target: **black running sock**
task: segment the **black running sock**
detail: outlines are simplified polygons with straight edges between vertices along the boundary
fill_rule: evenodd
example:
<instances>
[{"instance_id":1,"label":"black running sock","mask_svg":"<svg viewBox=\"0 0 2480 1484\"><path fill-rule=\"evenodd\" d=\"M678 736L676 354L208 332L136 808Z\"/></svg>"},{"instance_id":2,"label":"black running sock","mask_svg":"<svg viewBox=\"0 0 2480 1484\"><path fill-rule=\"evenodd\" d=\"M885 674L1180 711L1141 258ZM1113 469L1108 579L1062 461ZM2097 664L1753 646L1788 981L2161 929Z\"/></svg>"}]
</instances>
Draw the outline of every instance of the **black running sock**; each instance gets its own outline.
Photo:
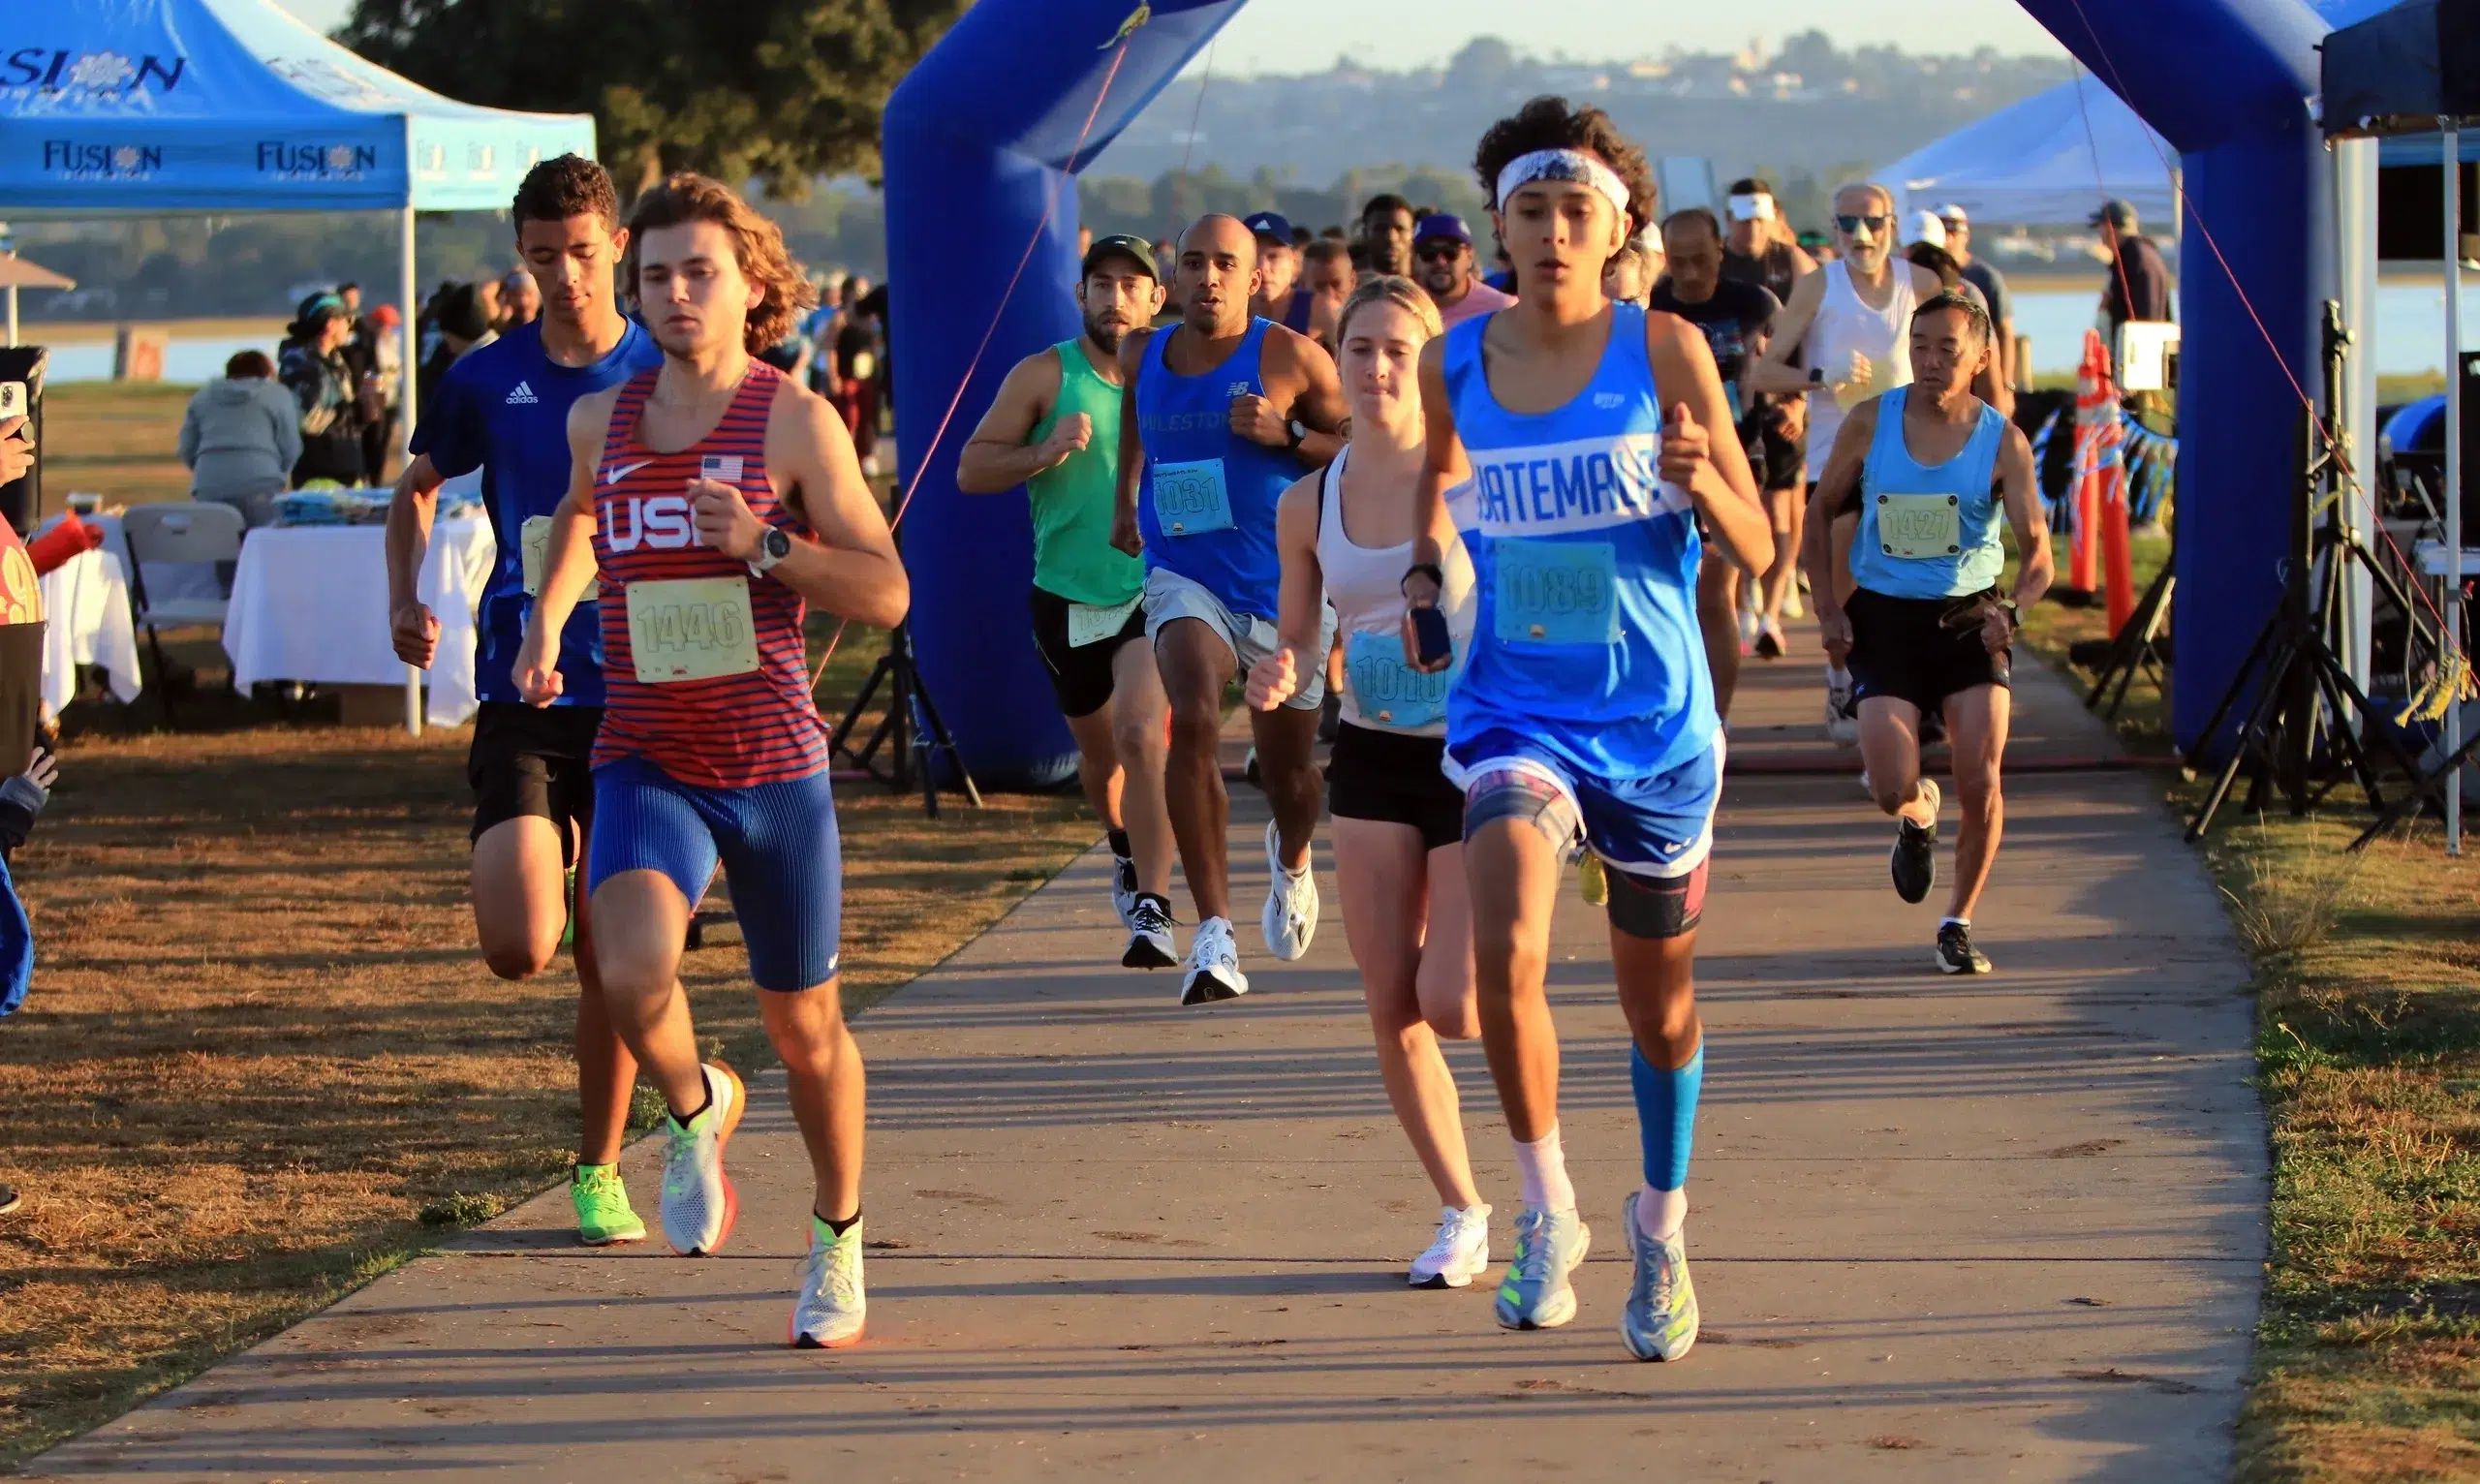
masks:
<instances>
[{"instance_id":1,"label":"black running sock","mask_svg":"<svg viewBox=\"0 0 2480 1484\"><path fill-rule=\"evenodd\" d=\"M1126 859L1131 857L1132 848L1130 838L1124 829L1106 829L1106 840L1115 857Z\"/></svg>"},{"instance_id":2,"label":"black running sock","mask_svg":"<svg viewBox=\"0 0 2480 1484\"><path fill-rule=\"evenodd\" d=\"M712 1088L701 1083L706 1093L698 1107L685 1115L675 1111L670 1115L685 1129L713 1105Z\"/></svg>"},{"instance_id":3,"label":"black running sock","mask_svg":"<svg viewBox=\"0 0 2480 1484\"><path fill-rule=\"evenodd\" d=\"M815 1220L827 1228L831 1235L839 1237L861 1220L862 1213L857 1209L852 1217L840 1221L827 1219L818 1214L814 1207L813 1214Z\"/></svg>"}]
</instances>

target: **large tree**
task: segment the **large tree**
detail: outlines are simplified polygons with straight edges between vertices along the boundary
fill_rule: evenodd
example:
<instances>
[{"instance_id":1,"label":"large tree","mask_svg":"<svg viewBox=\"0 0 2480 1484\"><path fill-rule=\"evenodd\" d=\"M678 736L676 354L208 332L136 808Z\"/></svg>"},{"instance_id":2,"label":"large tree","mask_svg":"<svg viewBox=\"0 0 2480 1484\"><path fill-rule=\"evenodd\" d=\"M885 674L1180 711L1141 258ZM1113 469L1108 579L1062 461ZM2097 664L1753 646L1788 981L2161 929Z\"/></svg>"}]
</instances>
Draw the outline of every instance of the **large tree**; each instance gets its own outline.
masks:
<instances>
[{"instance_id":1,"label":"large tree","mask_svg":"<svg viewBox=\"0 0 2480 1484\"><path fill-rule=\"evenodd\" d=\"M642 189L674 170L698 170L733 182L758 178L772 196L796 201L819 175L878 172L881 109L891 88L963 9L966 0L357 0L337 39L383 66L461 101L511 108L594 113L601 154L626 191Z\"/></svg>"}]
</instances>

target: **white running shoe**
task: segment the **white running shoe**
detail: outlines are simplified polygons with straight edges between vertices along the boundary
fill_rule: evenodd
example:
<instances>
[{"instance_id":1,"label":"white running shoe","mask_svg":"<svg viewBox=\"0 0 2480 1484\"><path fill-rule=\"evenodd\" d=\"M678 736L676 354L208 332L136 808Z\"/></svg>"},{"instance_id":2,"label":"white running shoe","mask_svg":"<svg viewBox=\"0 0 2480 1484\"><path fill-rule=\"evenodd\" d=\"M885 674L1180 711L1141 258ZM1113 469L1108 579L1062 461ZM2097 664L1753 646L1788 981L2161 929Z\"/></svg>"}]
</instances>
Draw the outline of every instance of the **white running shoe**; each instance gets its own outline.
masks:
<instances>
[{"instance_id":1,"label":"white running shoe","mask_svg":"<svg viewBox=\"0 0 2480 1484\"><path fill-rule=\"evenodd\" d=\"M1305 955L1314 940L1320 913L1320 903L1314 871L1314 860L1306 862L1297 876L1288 873L1282 863L1279 846L1279 830L1274 820L1268 820L1265 833L1265 849L1270 877L1269 893L1261 914L1261 930L1268 951L1283 961L1296 961Z\"/></svg>"},{"instance_id":2,"label":"white running shoe","mask_svg":"<svg viewBox=\"0 0 2480 1484\"><path fill-rule=\"evenodd\" d=\"M1200 922L1194 937L1180 1002L1184 1007L1233 999L1248 994L1248 979L1239 970L1233 930L1227 918L1212 917Z\"/></svg>"},{"instance_id":3,"label":"white running shoe","mask_svg":"<svg viewBox=\"0 0 2480 1484\"><path fill-rule=\"evenodd\" d=\"M1129 857L1115 855L1112 878L1112 897L1115 911L1124 928L1134 929L1133 913L1139 892L1135 863Z\"/></svg>"},{"instance_id":4,"label":"white running shoe","mask_svg":"<svg viewBox=\"0 0 2480 1484\"><path fill-rule=\"evenodd\" d=\"M1795 620L1806 616L1801 595L1803 590L1800 584L1795 582L1786 588L1781 607L1782 616Z\"/></svg>"},{"instance_id":5,"label":"white running shoe","mask_svg":"<svg viewBox=\"0 0 2480 1484\"><path fill-rule=\"evenodd\" d=\"M1859 740L1859 725L1853 694L1854 684L1849 671L1830 665L1826 666L1825 728L1830 739L1839 747L1855 747Z\"/></svg>"},{"instance_id":6,"label":"white running shoe","mask_svg":"<svg viewBox=\"0 0 2480 1484\"><path fill-rule=\"evenodd\" d=\"M809 1253L801 1266L801 1282L789 1325L789 1343L795 1348L836 1348L852 1345L862 1338L867 1310L863 1280L863 1221L857 1218L840 1236L829 1236L814 1218Z\"/></svg>"},{"instance_id":7,"label":"white running shoe","mask_svg":"<svg viewBox=\"0 0 2480 1484\"><path fill-rule=\"evenodd\" d=\"M1752 653L1760 626L1759 616L1753 607L1743 606L1737 612L1739 652L1743 657Z\"/></svg>"},{"instance_id":8,"label":"white running shoe","mask_svg":"<svg viewBox=\"0 0 2480 1484\"><path fill-rule=\"evenodd\" d=\"M1139 892L1127 920L1130 936L1121 963L1124 968L1150 969L1176 966L1179 962L1173 933L1173 923L1167 900L1158 895Z\"/></svg>"},{"instance_id":9,"label":"white running shoe","mask_svg":"<svg viewBox=\"0 0 2480 1484\"><path fill-rule=\"evenodd\" d=\"M746 1096L742 1080L726 1064L709 1063L702 1068L709 1096L709 1105L685 1127L672 1117L663 1122L669 1138L661 1193L661 1221L666 1242L680 1255L713 1254L729 1236L737 1217L737 1192L724 1169L723 1152L744 1112Z\"/></svg>"},{"instance_id":10,"label":"white running shoe","mask_svg":"<svg viewBox=\"0 0 2480 1484\"><path fill-rule=\"evenodd\" d=\"M1442 1207L1439 1230L1432 1244L1410 1263L1410 1285L1421 1288L1463 1288L1487 1270L1491 1262L1488 1243L1491 1207L1483 1203L1465 1210Z\"/></svg>"}]
</instances>

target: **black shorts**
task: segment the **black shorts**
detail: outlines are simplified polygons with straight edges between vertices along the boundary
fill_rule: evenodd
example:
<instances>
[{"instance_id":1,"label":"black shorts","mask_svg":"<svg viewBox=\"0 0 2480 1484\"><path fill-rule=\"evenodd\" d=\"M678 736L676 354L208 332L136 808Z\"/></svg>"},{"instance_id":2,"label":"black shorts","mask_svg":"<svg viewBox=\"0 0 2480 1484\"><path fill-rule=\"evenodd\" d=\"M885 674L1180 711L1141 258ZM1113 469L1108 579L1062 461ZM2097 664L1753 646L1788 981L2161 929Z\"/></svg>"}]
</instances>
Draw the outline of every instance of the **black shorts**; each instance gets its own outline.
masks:
<instances>
[{"instance_id":1,"label":"black shorts","mask_svg":"<svg viewBox=\"0 0 2480 1484\"><path fill-rule=\"evenodd\" d=\"M1346 724L1339 728L1326 773L1329 809L1334 817L1405 824L1419 830L1425 850L1461 843L1464 833L1464 793L1442 773L1444 738L1401 734Z\"/></svg>"},{"instance_id":2,"label":"black shorts","mask_svg":"<svg viewBox=\"0 0 2480 1484\"><path fill-rule=\"evenodd\" d=\"M1114 689L1113 664L1121 645L1145 638L1145 615L1141 604L1132 610L1129 620L1116 634L1080 646L1070 647L1069 621L1070 601L1035 586L1030 596L1033 636L1050 678L1062 715L1076 720L1096 713L1110 702Z\"/></svg>"},{"instance_id":3,"label":"black shorts","mask_svg":"<svg viewBox=\"0 0 2480 1484\"><path fill-rule=\"evenodd\" d=\"M1945 618L1974 608L1988 594L1947 599L1919 600L1889 597L1864 588L1856 590L1844 606L1854 634L1848 667L1853 678L1855 702L1878 696L1908 701L1924 713L1940 712L1944 698L1982 686L2011 687L2011 654L1991 654L1983 643L1978 621L1950 627Z\"/></svg>"},{"instance_id":4,"label":"black shorts","mask_svg":"<svg viewBox=\"0 0 2480 1484\"><path fill-rule=\"evenodd\" d=\"M1806 491L1809 487L1806 480L1807 437L1786 437L1770 424L1760 429L1758 456L1752 459L1754 474L1765 491L1785 490Z\"/></svg>"},{"instance_id":5,"label":"black shorts","mask_svg":"<svg viewBox=\"0 0 2480 1484\"><path fill-rule=\"evenodd\" d=\"M473 840L507 819L524 817L544 818L560 827L563 864L574 865L575 834L591 824L594 788L591 774L591 754L604 712L600 707L571 706L535 707L521 703L483 701L479 707L467 771L476 800Z\"/></svg>"}]
</instances>

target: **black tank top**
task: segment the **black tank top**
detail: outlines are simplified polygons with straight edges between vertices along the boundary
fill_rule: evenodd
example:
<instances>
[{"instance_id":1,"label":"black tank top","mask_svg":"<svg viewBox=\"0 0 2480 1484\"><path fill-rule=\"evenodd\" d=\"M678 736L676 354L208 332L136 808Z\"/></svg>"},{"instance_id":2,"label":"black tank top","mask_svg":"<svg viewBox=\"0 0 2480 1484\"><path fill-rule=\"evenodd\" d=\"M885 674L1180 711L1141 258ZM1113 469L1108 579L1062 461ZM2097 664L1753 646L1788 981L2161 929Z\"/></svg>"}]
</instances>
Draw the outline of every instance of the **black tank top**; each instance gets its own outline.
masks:
<instances>
[{"instance_id":1,"label":"black tank top","mask_svg":"<svg viewBox=\"0 0 2480 1484\"><path fill-rule=\"evenodd\" d=\"M1723 277L1757 284L1772 292L1779 302L1788 304L1795 275L1792 248L1788 243L1770 242L1761 256L1752 256L1725 249L1721 271Z\"/></svg>"}]
</instances>

